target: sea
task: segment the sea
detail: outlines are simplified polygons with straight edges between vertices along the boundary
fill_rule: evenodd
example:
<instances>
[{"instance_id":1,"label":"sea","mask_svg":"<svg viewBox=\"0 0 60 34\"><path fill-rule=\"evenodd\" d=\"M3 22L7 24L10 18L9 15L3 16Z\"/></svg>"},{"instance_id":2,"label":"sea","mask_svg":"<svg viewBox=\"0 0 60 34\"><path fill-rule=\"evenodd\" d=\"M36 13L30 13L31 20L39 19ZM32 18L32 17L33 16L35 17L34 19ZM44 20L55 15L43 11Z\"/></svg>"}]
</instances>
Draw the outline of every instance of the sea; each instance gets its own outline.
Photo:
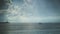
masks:
<instances>
[{"instance_id":1,"label":"sea","mask_svg":"<svg viewBox=\"0 0 60 34\"><path fill-rule=\"evenodd\" d=\"M0 26L0 34L60 34L60 23L1 23Z\"/></svg>"}]
</instances>

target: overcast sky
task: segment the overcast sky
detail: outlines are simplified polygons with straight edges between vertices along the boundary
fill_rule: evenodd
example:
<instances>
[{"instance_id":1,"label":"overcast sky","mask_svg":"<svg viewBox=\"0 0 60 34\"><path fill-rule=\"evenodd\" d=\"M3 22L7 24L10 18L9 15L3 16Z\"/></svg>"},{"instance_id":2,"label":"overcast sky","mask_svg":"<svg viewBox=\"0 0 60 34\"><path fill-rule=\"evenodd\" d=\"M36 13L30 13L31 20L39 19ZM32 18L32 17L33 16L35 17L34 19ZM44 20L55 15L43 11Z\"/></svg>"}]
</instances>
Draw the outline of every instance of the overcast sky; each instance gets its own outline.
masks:
<instances>
[{"instance_id":1,"label":"overcast sky","mask_svg":"<svg viewBox=\"0 0 60 34\"><path fill-rule=\"evenodd\" d=\"M9 9L8 12L9 10L8 14L9 13L7 17L8 17L8 21L11 22L60 22L59 19L60 21L60 4L58 0L53 1L55 0L13 0L12 4Z\"/></svg>"}]
</instances>

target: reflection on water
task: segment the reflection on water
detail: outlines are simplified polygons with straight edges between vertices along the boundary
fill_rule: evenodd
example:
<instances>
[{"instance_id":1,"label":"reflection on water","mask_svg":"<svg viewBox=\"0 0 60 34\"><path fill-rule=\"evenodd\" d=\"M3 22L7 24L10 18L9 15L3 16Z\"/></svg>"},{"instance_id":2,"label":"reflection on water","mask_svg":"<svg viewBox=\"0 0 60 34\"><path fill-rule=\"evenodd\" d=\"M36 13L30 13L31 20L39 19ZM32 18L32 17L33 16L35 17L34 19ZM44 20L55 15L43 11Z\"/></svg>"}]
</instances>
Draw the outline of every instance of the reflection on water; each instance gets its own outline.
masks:
<instances>
[{"instance_id":1,"label":"reflection on water","mask_svg":"<svg viewBox=\"0 0 60 34\"><path fill-rule=\"evenodd\" d=\"M38 23L40 24L36 23L8 23L4 24L0 24L0 34L60 34L60 23Z\"/></svg>"}]
</instances>

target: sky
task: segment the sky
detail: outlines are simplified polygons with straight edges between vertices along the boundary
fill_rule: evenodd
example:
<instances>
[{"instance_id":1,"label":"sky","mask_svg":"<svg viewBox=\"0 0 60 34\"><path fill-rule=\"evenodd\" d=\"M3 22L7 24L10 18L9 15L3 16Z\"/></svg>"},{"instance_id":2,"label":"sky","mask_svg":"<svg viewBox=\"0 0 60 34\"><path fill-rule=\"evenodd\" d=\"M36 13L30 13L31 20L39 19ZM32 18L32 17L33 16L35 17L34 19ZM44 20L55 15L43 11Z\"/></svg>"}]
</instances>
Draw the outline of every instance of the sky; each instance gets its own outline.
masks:
<instances>
[{"instance_id":1,"label":"sky","mask_svg":"<svg viewBox=\"0 0 60 34\"><path fill-rule=\"evenodd\" d=\"M12 5L10 5L7 11L9 12L7 12L8 14L6 16L9 22L18 22L23 23L21 22L26 23L30 23L34 22L32 23L45 22L60 22L59 19L60 21L60 2L57 0L13 0L12 3Z\"/></svg>"},{"instance_id":2,"label":"sky","mask_svg":"<svg viewBox=\"0 0 60 34\"><path fill-rule=\"evenodd\" d=\"M8 9L8 5L5 4L7 3L3 0L0 0L0 22L6 22L7 21L6 14L7 13L6 10Z\"/></svg>"}]
</instances>

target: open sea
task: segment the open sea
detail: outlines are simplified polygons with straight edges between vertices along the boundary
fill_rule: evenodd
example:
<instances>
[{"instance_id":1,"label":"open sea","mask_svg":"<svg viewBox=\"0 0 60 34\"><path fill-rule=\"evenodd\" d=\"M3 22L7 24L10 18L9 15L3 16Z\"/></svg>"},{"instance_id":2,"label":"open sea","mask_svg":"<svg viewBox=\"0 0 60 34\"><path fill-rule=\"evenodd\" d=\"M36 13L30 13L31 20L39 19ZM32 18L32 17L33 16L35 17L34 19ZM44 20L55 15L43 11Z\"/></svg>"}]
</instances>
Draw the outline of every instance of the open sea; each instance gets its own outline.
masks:
<instances>
[{"instance_id":1,"label":"open sea","mask_svg":"<svg viewBox=\"0 0 60 34\"><path fill-rule=\"evenodd\" d=\"M0 34L60 34L60 23L1 23L0 26Z\"/></svg>"}]
</instances>

